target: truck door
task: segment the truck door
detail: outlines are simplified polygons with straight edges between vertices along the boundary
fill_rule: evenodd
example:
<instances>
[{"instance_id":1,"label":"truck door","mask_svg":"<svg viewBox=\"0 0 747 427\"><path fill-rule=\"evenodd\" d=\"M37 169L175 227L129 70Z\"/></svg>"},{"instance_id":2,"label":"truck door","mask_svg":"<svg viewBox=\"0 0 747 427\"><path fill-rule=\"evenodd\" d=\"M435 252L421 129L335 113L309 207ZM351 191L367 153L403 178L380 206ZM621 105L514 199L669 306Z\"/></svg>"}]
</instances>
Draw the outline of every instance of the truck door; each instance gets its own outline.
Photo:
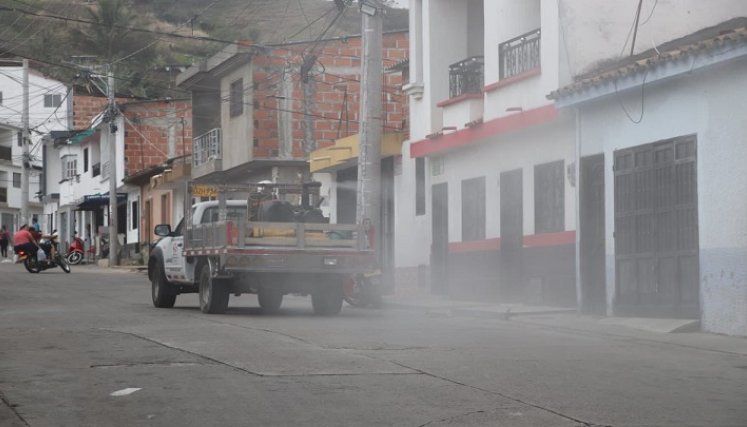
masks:
<instances>
[{"instance_id":1,"label":"truck door","mask_svg":"<svg viewBox=\"0 0 747 427\"><path fill-rule=\"evenodd\" d=\"M177 227L172 236L168 237L169 241L165 242L162 246L165 270L166 275L169 281L183 281L187 280L185 265L183 254L184 244L184 238L183 233L184 221L182 220Z\"/></svg>"}]
</instances>

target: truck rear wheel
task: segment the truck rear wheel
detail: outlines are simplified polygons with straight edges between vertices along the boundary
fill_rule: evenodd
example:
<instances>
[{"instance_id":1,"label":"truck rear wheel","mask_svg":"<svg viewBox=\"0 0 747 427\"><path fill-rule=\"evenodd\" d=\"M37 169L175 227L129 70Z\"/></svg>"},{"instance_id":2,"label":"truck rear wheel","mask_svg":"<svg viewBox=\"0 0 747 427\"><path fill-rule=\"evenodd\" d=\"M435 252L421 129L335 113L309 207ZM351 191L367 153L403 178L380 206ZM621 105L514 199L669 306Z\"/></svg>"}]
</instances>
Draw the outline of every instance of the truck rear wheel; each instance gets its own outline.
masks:
<instances>
[{"instance_id":1,"label":"truck rear wheel","mask_svg":"<svg viewBox=\"0 0 747 427\"><path fill-rule=\"evenodd\" d=\"M283 293L278 289L271 287L261 287L258 292L258 298L259 304L264 314L275 314L278 312L283 300Z\"/></svg>"},{"instance_id":2,"label":"truck rear wheel","mask_svg":"<svg viewBox=\"0 0 747 427\"><path fill-rule=\"evenodd\" d=\"M170 286L166 278L163 267L159 264L156 264L155 271L151 274L152 296L153 305L158 308L171 308L174 306L177 295Z\"/></svg>"},{"instance_id":3,"label":"truck rear wheel","mask_svg":"<svg viewBox=\"0 0 747 427\"><path fill-rule=\"evenodd\" d=\"M314 313L318 315L336 315L340 313L342 306L343 298L342 279L336 277L329 282L320 284L312 293L312 305Z\"/></svg>"},{"instance_id":4,"label":"truck rear wheel","mask_svg":"<svg viewBox=\"0 0 747 427\"><path fill-rule=\"evenodd\" d=\"M209 265L205 265L200 269L199 292L199 298L200 308L203 313L210 314L219 314L224 313L227 308L229 299L229 293L226 284L219 281L213 278L210 269Z\"/></svg>"}]
</instances>

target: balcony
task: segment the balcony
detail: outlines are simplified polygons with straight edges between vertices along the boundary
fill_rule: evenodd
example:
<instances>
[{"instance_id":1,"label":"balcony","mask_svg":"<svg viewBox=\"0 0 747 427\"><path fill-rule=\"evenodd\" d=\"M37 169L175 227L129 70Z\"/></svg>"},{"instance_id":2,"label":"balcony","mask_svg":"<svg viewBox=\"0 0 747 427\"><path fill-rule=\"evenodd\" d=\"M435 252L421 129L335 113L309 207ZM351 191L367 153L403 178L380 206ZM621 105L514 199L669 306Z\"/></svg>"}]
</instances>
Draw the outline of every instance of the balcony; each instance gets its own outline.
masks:
<instances>
[{"instance_id":1,"label":"balcony","mask_svg":"<svg viewBox=\"0 0 747 427\"><path fill-rule=\"evenodd\" d=\"M481 94L484 83L484 60L483 56L474 56L453 64L449 66L449 82L450 98L454 98L469 94Z\"/></svg>"},{"instance_id":2,"label":"balcony","mask_svg":"<svg viewBox=\"0 0 747 427\"><path fill-rule=\"evenodd\" d=\"M484 56L473 56L460 61L449 66L449 95L449 99L440 102L436 105L443 109L443 123L444 129L448 128L455 129L463 128L467 124L479 119L483 116L484 106L483 88L484 82ZM434 133L442 130L434 129Z\"/></svg>"},{"instance_id":3,"label":"balcony","mask_svg":"<svg viewBox=\"0 0 747 427\"><path fill-rule=\"evenodd\" d=\"M206 163L211 160L220 160L222 157L222 137L220 128L215 128L193 139L193 166L198 167Z\"/></svg>"},{"instance_id":4,"label":"balcony","mask_svg":"<svg viewBox=\"0 0 747 427\"><path fill-rule=\"evenodd\" d=\"M539 69L541 65L540 60L540 47L541 33L540 28L532 31L507 41L499 44L499 57L500 79L504 79L519 75L535 69Z\"/></svg>"}]
</instances>

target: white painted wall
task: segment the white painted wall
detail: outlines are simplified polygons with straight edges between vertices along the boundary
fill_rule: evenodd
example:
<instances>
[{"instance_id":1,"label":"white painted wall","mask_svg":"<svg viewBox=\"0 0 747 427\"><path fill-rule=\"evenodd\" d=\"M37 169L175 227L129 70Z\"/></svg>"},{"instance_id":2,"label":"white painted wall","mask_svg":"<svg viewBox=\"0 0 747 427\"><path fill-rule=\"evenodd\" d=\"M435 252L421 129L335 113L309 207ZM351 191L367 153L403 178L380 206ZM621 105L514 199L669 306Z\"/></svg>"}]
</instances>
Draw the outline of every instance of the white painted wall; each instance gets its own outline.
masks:
<instances>
[{"instance_id":1,"label":"white painted wall","mask_svg":"<svg viewBox=\"0 0 747 427\"><path fill-rule=\"evenodd\" d=\"M629 120L614 97L581 108L582 155L604 152L606 165L605 187L606 195L606 234L608 311L611 312L615 292L614 249L614 176L611 165L614 151L673 137L693 134L697 136L698 151L697 168L702 324L707 331L747 336L747 256L747 176L744 172L747 155L747 128L743 113L747 108L747 58L723 67L715 67L693 75L661 84L649 84L646 89L645 110L640 124L635 124ZM640 116L640 91L621 97L636 120Z\"/></svg>"},{"instance_id":2,"label":"white painted wall","mask_svg":"<svg viewBox=\"0 0 747 427\"><path fill-rule=\"evenodd\" d=\"M626 55L630 54L630 42L625 43L633 23L638 1L596 0L561 0L560 5L560 12L564 19L562 28L569 55L568 60L572 74L582 73L601 60L617 58L622 54ZM743 0L644 0L641 15L636 44L636 53L651 49L664 42L675 39L738 16L747 16L747 3ZM543 6L548 1L543 0Z\"/></svg>"},{"instance_id":3,"label":"white painted wall","mask_svg":"<svg viewBox=\"0 0 747 427\"><path fill-rule=\"evenodd\" d=\"M426 211L425 215L416 216L416 174L415 159L410 157L410 141L403 143L402 174L394 176L395 212L395 264L396 268L409 267L415 267L429 264L431 239L431 170L428 158L425 164L425 190L426 198L425 203Z\"/></svg>"},{"instance_id":4,"label":"white painted wall","mask_svg":"<svg viewBox=\"0 0 747 427\"><path fill-rule=\"evenodd\" d=\"M251 161L253 157L253 98L253 69L251 64L247 63L246 65L235 70L221 79L221 98L225 100L221 105L221 120L223 147L223 157L222 161L223 171ZM241 78L243 81L243 113L235 117L230 117L230 107L229 96L231 83Z\"/></svg>"}]
</instances>

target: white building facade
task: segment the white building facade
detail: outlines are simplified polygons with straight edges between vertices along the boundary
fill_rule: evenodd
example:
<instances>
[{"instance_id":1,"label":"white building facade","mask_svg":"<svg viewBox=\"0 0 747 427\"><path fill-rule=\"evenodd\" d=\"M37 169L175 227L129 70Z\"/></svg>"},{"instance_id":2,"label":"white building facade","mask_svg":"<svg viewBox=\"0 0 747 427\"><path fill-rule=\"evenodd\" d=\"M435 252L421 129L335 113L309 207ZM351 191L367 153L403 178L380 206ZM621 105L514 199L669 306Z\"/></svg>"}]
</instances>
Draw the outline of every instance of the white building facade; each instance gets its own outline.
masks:
<instances>
[{"instance_id":1,"label":"white building facade","mask_svg":"<svg viewBox=\"0 0 747 427\"><path fill-rule=\"evenodd\" d=\"M579 176L577 117L572 109L559 109L548 94L621 55L646 51L658 44L747 13L747 4L740 1L644 1L634 37L632 27L639 1L606 2L603 9L592 0L468 0L410 0L410 83L404 87L410 97L411 140L403 146L402 174L396 177L396 260L400 283L429 286L431 291L459 297L573 306L600 314L610 314L609 271L603 267L601 273L606 293L597 294L582 287L579 272L587 268L578 234Z\"/></svg>"},{"instance_id":2,"label":"white building facade","mask_svg":"<svg viewBox=\"0 0 747 427\"><path fill-rule=\"evenodd\" d=\"M747 132L741 112L747 107L747 18L731 20L671 42L561 89L553 94L559 106L578 112L577 140L581 163L582 201L596 199L601 203L582 204L581 247L596 247L600 255L588 254L591 275L582 274L581 286L587 291L584 296L604 295L607 314L698 318L704 330L747 337L747 271L744 260L747 256L747 184L744 161L747 156ZM594 277L594 271L603 272L604 278ZM593 227L585 225L584 221L596 223ZM593 169L584 165L602 166Z\"/></svg>"},{"instance_id":3,"label":"white building facade","mask_svg":"<svg viewBox=\"0 0 747 427\"><path fill-rule=\"evenodd\" d=\"M70 109L69 89L64 83L47 77L31 68L28 75L29 89L29 140L28 145L31 169L29 175L29 218L37 220L45 230L53 228L50 215L42 215L51 213L48 204L42 202L45 192L53 192L54 188L44 188L43 169L44 136L52 131L59 131L68 129L71 118ZM0 223L11 229L16 229L24 220L20 218L22 185L20 179L23 172L22 163L24 148L22 144L21 130L23 126L23 67L20 63L0 66L0 123L8 125L3 127L0 145Z\"/></svg>"}]
</instances>

